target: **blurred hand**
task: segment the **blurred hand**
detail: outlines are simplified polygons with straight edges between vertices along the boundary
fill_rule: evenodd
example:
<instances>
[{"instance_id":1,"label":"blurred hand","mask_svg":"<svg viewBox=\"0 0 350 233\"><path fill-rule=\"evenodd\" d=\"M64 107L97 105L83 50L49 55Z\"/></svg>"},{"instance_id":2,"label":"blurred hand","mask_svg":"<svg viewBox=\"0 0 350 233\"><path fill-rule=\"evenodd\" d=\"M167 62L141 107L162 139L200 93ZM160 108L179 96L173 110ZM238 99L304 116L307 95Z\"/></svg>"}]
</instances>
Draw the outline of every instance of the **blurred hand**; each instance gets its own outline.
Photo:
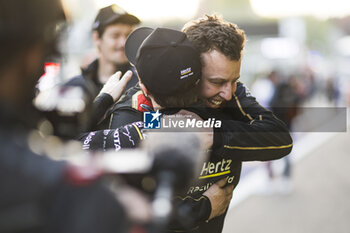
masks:
<instances>
[{"instance_id":1,"label":"blurred hand","mask_svg":"<svg viewBox=\"0 0 350 233\"><path fill-rule=\"evenodd\" d=\"M108 80L103 87L100 92L100 94L104 93L108 94L113 97L114 102L118 100L123 92L127 84L130 80L132 76L132 72L129 70L124 74L122 78L120 78L122 73L119 71L112 75Z\"/></svg>"},{"instance_id":2,"label":"blurred hand","mask_svg":"<svg viewBox=\"0 0 350 233\"><path fill-rule=\"evenodd\" d=\"M223 178L217 182L212 185L203 195L207 196L209 199L211 204L212 210L210 216L208 220L212 220L211 219L221 215L225 212L228 207L229 204L233 194L234 185L229 185L225 186L227 182L227 178Z\"/></svg>"}]
</instances>

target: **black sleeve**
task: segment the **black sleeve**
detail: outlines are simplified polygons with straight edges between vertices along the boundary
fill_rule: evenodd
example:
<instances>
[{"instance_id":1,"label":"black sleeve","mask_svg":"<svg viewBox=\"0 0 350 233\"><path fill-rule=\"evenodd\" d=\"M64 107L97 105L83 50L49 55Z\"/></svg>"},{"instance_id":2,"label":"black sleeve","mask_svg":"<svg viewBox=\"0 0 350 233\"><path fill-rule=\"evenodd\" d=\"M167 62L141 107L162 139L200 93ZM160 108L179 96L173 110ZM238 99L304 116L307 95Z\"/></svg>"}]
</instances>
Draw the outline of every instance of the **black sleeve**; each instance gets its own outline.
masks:
<instances>
[{"instance_id":1,"label":"black sleeve","mask_svg":"<svg viewBox=\"0 0 350 233\"><path fill-rule=\"evenodd\" d=\"M293 145L291 136L285 124L280 120L270 111L261 106L242 83L238 83L237 90L232 99L224 110L228 114L235 120L223 120L221 127L215 129L214 138L214 144L213 149L225 156L230 156L233 160L240 161L264 161L281 158L290 153Z\"/></svg>"},{"instance_id":2,"label":"black sleeve","mask_svg":"<svg viewBox=\"0 0 350 233\"><path fill-rule=\"evenodd\" d=\"M134 122L134 123L115 129L111 129L95 131L86 134L79 139L83 144L83 150L102 150L104 151L108 149L114 149L118 151L123 148L132 148L137 147L140 141L144 139L143 128L143 122Z\"/></svg>"},{"instance_id":3,"label":"black sleeve","mask_svg":"<svg viewBox=\"0 0 350 233\"><path fill-rule=\"evenodd\" d=\"M101 93L103 94L98 95L95 99L92 106L92 113L91 111L88 127L88 131L97 130L96 126L104 120L106 114L108 109L112 106L114 102L112 96L106 93Z\"/></svg>"},{"instance_id":4,"label":"black sleeve","mask_svg":"<svg viewBox=\"0 0 350 233\"><path fill-rule=\"evenodd\" d=\"M109 128L111 129L115 129L131 123L136 122L142 120L142 112L140 112L135 109L133 109L128 107L126 108L121 108L116 111L113 111L109 122Z\"/></svg>"},{"instance_id":5,"label":"black sleeve","mask_svg":"<svg viewBox=\"0 0 350 233\"><path fill-rule=\"evenodd\" d=\"M169 228L173 231L186 229L186 230L190 231L198 227L199 223L208 220L210 216L211 212L211 204L209 198L203 195L197 199L192 197L188 196L184 198L180 197L175 197L174 206L175 212L171 219Z\"/></svg>"}]
</instances>

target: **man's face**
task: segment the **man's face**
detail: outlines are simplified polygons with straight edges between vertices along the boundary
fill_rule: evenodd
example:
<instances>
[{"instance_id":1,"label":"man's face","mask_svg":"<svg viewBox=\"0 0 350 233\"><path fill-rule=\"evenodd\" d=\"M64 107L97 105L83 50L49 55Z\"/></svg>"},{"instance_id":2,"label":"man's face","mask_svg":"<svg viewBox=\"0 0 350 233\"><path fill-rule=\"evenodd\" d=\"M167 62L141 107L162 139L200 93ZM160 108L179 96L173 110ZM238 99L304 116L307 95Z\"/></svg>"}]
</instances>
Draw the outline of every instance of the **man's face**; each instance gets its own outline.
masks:
<instances>
[{"instance_id":1,"label":"man's face","mask_svg":"<svg viewBox=\"0 0 350 233\"><path fill-rule=\"evenodd\" d=\"M241 61L233 61L221 53L215 50L214 50L201 54L201 56L203 65L202 70L201 94L205 101L208 106L214 108L218 108L226 101L231 100L233 94L236 90L237 82L240 76Z\"/></svg>"},{"instance_id":2,"label":"man's face","mask_svg":"<svg viewBox=\"0 0 350 233\"><path fill-rule=\"evenodd\" d=\"M133 25L124 24L120 23L116 23L106 27L104 32L100 38L95 41L98 49L100 53L101 58L107 61L116 65L124 64L128 62L128 60L125 54L124 49L125 43L128 36L134 29L136 27Z\"/></svg>"}]
</instances>

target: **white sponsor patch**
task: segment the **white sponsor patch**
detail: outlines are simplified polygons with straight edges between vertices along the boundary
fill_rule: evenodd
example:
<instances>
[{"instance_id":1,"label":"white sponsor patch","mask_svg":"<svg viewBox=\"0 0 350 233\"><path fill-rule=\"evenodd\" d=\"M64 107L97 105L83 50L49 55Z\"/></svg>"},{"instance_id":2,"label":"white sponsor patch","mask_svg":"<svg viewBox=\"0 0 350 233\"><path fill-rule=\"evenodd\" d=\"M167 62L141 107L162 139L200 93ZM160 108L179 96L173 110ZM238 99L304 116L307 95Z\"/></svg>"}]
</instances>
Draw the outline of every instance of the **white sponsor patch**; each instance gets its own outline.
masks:
<instances>
[{"instance_id":1,"label":"white sponsor patch","mask_svg":"<svg viewBox=\"0 0 350 233\"><path fill-rule=\"evenodd\" d=\"M181 77L180 75L180 79L183 79L188 77L192 75L193 75L193 73L191 69L191 67L187 68L183 70L180 71Z\"/></svg>"}]
</instances>

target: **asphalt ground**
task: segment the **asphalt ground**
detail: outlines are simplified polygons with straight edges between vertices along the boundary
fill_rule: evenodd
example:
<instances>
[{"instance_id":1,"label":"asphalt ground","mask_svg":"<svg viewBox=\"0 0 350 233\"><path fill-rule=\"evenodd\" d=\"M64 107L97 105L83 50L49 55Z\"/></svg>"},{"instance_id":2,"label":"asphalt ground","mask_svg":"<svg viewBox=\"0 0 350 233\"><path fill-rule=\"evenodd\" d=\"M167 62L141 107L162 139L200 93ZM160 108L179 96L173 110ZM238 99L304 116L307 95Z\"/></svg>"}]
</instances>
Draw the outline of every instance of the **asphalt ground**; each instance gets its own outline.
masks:
<instances>
[{"instance_id":1,"label":"asphalt ground","mask_svg":"<svg viewBox=\"0 0 350 233\"><path fill-rule=\"evenodd\" d=\"M350 233L350 131L348 127L347 132L329 133L311 133L319 136L310 138L303 145L303 137L298 139L301 145L297 147L291 156L299 159L294 161L292 175L292 188L291 192L282 194L277 192L266 193L252 192L237 202L229 209L224 227L223 233L341 233ZM237 193L242 185L242 189L250 183L248 179L237 186ZM257 180L258 173L250 180ZM302 152L306 152L304 156L298 156ZM311 144L317 145L310 149ZM232 198L235 199L235 192ZM253 184L249 186L257 186Z\"/></svg>"}]
</instances>

